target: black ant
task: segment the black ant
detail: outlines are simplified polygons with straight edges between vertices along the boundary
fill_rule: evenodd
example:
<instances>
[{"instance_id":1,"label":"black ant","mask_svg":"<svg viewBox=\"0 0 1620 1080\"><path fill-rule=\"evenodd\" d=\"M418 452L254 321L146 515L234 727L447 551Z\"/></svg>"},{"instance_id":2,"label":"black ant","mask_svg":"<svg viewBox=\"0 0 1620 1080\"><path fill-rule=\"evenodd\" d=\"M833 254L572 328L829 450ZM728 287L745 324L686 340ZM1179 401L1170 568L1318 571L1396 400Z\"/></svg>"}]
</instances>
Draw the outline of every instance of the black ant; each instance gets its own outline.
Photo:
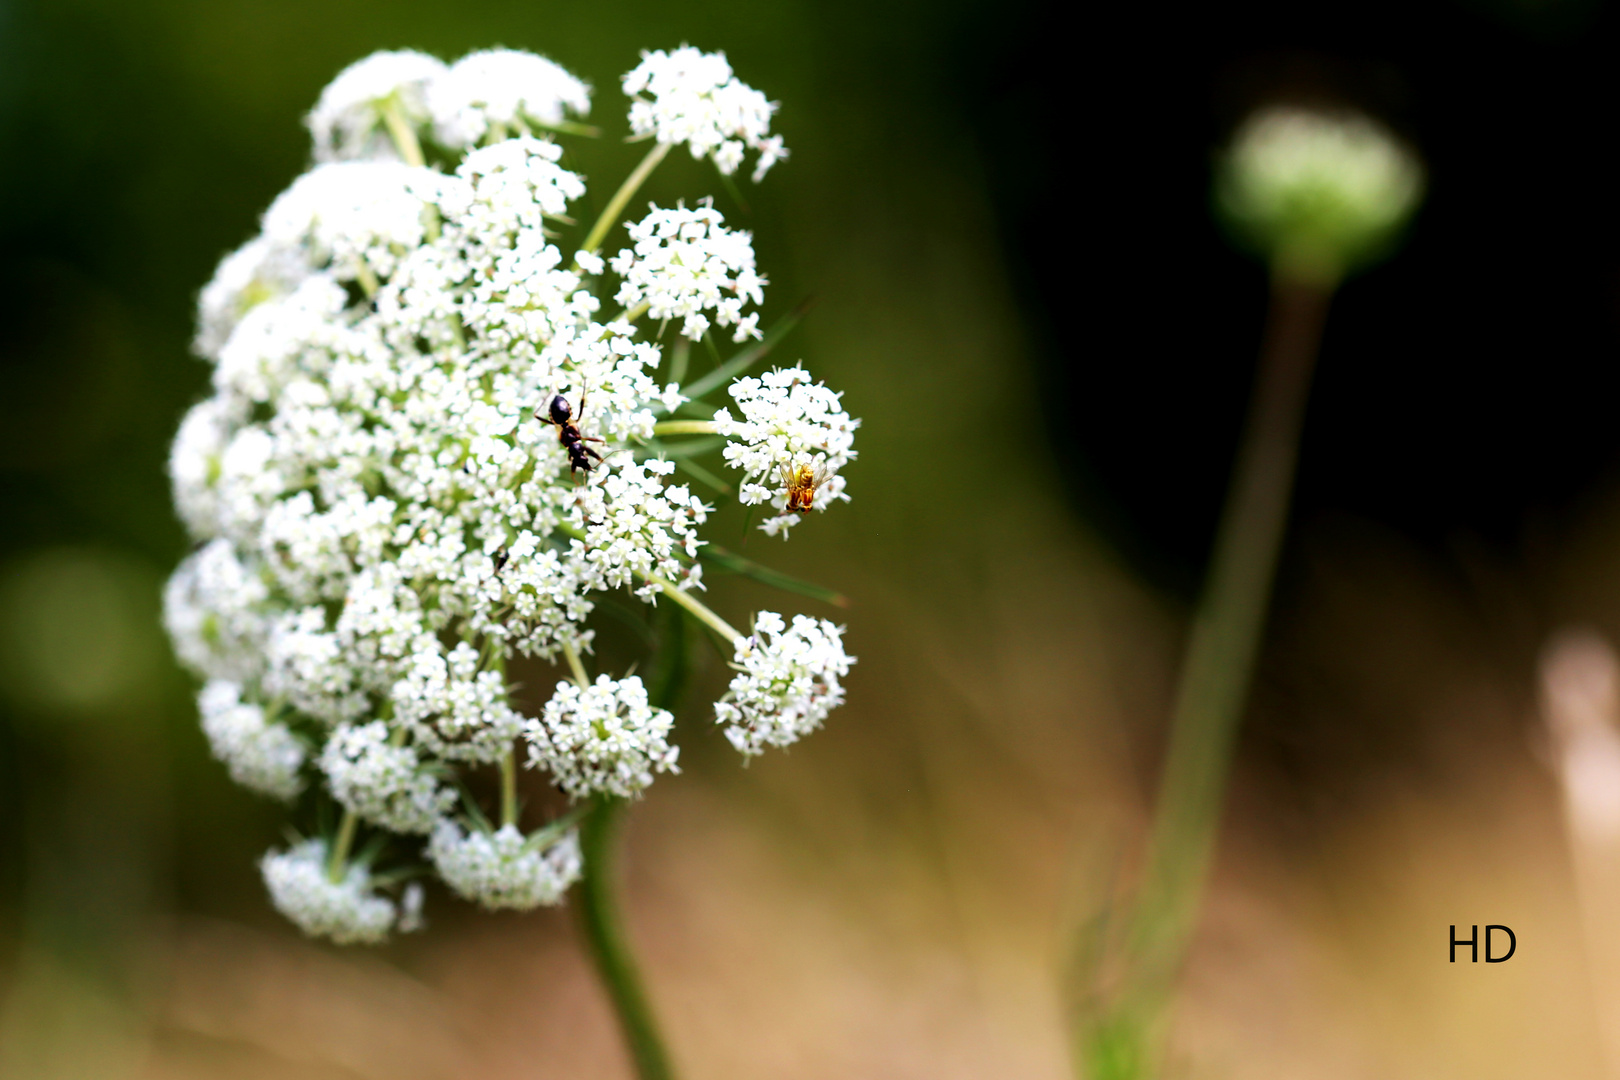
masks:
<instances>
[{"instance_id":1,"label":"black ant","mask_svg":"<svg viewBox=\"0 0 1620 1080\"><path fill-rule=\"evenodd\" d=\"M577 472L589 473L596 465L591 459L600 462L604 460L602 455L586 444L590 442L603 443L603 439L583 436L574 417L573 410L566 398L560 393L553 397L546 411L536 410L536 418L558 426L559 441L569 456L571 474ZM581 392L579 420L583 419L585 392Z\"/></svg>"}]
</instances>

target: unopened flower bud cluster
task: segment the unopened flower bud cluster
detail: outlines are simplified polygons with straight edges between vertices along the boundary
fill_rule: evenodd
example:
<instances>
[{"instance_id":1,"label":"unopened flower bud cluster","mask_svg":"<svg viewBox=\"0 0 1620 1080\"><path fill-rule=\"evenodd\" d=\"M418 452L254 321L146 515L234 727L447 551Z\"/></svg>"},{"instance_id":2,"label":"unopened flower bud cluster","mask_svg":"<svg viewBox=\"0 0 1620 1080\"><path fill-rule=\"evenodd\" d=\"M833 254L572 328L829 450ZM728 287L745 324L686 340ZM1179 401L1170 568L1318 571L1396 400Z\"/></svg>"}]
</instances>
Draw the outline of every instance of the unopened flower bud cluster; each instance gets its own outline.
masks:
<instances>
[{"instance_id":1,"label":"unopened flower bud cluster","mask_svg":"<svg viewBox=\"0 0 1620 1080\"><path fill-rule=\"evenodd\" d=\"M350 838L315 837L267 854L260 865L274 905L305 931L341 942L371 942L421 923L421 890L373 861L426 859L454 892L493 908L557 903L581 870L577 835L560 825L528 833L462 805L457 774L520 761L543 771L571 799L636 796L677 763L669 712L652 706L637 677L562 684L536 717L513 708L504 666L509 657L589 653L597 597L623 588L652 603L664 589L700 590L700 531L711 509L646 450L657 420L684 402L680 386L659 380L664 319L692 338L723 326L738 340L756 336L763 289L748 233L729 229L713 206L654 210L629 228L631 245L609 260L560 247L555 230L575 213L586 188L551 136L589 111L588 87L555 63L531 54L493 49L448 64L416 52L375 53L337 76L308 118L315 163L266 210L260 233L226 258L200 296L196 349L213 367L212 393L182 420L169 463L178 511L198 545L166 586L164 618L179 658L205 680L198 702L209 744L237 782L274 799L328 796L347 817ZM768 128L775 105L734 78L723 57L688 48L649 54L625 79L633 131L687 146L729 174L752 148L760 175L787 152ZM746 754L797 739L838 703L849 660L831 623L764 614L735 651L740 673L716 711L730 739ZM751 503L781 491L773 470L803 458L829 470L814 506L845 497L837 469L851 459L851 421L834 395L797 368L733 386L744 420L716 417ZM559 393L601 461L581 475L546 414ZM623 313L604 312L610 264ZM348 849L353 829L393 842Z\"/></svg>"}]
</instances>

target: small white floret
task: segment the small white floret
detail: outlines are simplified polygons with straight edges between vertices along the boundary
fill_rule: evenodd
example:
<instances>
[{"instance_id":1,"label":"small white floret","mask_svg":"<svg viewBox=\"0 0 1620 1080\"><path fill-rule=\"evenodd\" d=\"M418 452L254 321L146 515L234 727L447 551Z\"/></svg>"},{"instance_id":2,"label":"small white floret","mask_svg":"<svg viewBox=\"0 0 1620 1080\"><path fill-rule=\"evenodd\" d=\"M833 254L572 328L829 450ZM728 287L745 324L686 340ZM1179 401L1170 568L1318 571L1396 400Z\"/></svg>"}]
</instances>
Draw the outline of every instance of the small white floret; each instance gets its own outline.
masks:
<instances>
[{"instance_id":1,"label":"small white floret","mask_svg":"<svg viewBox=\"0 0 1620 1080\"><path fill-rule=\"evenodd\" d=\"M734 665L738 670L724 698L716 704L716 721L725 726L725 736L743 755L759 755L766 746L786 747L820 726L829 712L843 702L842 679L856 659L845 654L842 641L843 629L827 621L796 614L790 627L774 612L761 612L756 616L752 633L736 641Z\"/></svg>"},{"instance_id":2,"label":"small white floret","mask_svg":"<svg viewBox=\"0 0 1620 1080\"><path fill-rule=\"evenodd\" d=\"M369 870L357 863L350 863L341 879L334 883L327 871L327 844L318 838L301 843L287 852L268 852L261 861L261 871L275 908L308 935L329 938L337 944L363 943L372 944L384 941L395 920L395 905L389 900L371 892Z\"/></svg>"},{"instance_id":3,"label":"small white floret","mask_svg":"<svg viewBox=\"0 0 1620 1080\"><path fill-rule=\"evenodd\" d=\"M445 882L459 895L491 909L507 908L525 910L560 902L566 889L580 876L582 866L576 830L572 830L543 850L531 845L517 828L509 824L492 833L475 831L467 835L450 819L442 819L434 828L427 853Z\"/></svg>"},{"instance_id":4,"label":"small white floret","mask_svg":"<svg viewBox=\"0 0 1620 1080\"><path fill-rule=\"evenodd\" d=\"M683 319L682 333L693 341L701 338L712 321L722 327L734 327L733 342L759 336L757 312L743 316L744 304L762 304L765 279L757 274L750 232L726 229L721 213L707 199L694 209L653 209L644 219L626 226L634 247L622 250L611 260L612 269L624 280L615 299L629 309L645 302L651 319Z\"/></svg>"},{"instance_id":5,"label":"small white floret","mask_svg":"<svg viewBox=\"0 0 1620 1080\"><path fill-rule=\"evenodd\" d=\"M565 69L544 57L516 50L494 49L471 53L452 65L446 75L434 83L427 98L440 142L453 149L472 147L489 138L496 139L562 125L570 114L584 117L590 109L589 87Z\"/></svg>"},{"instance_id":6,"label":"small white floret","mask_svg":"<svg viewBox=\"0 0 1620 1080\"><path fill-rule=\"evenodd\" d=\"M769 136L770 121L777 106L758 91L737 80L723 53L705 53L686 45L667 53L661 50L643 52L641 64L623 76L623 91L633 99L629 116L632 131L638 135L652 135L660 144L687 144L694 158L709 157L723 174L732 174L740 165L746 148L759 153L752 179L756 181L788 153L779 136Z\"/></svg>"},{"instance_id":7,"label":"small white floret","mask_svg":"<svg viewBox=\"0 0 1620 1080\"><path fill-rule=\"evenodd\" d=\"M674 721L670 711L649 707L647 692L638 676L615 681L605 674L584 690L572 682L559 682L554 695L544 707L540 718L526 721L524 734L529 743L529 765L549 770L558 785L576 800L597 792L624 798L636 796L653 782L655 772L677 772L678 749L667 742Z\"/></svg>"},{"instance_id":8,"label":"small white floret","mask_svg":"<svg viewBox=\"0 0 1620 1080\"><path fill-rule=\"evenodd\" d=\"M242 701L242 687L234 682L215 680L206 684L199 694L198 703L203 729L214 755L225 764L233 780L247 788L283 801L290 801L304 789L304 781L300 771L307 755L304 746L282 722L267 722L263 706Z\"/></svg>"},{"instance_id":9,"label":"small white floret","mask_svg":"<svg viewBox=\"0 0 1620 1080\"><path fill-rule=\"evenodd\" d=\"M314 154L316 161L395 159L399 156L385 123L385 113L392 109L399 121L422 133L432 121L427 104L428 88L444 76L448 68L436 58L413 50L375 52L344 69L324 90L305 122L314 140Z\"/></svg>"},{"instance_id":10,"label":"small white floret","mask_svg":"<svg viewBox=\"0 0 1620 1080\"><path fill-rule=\"evenodd\" d=\"M318 762L335 800L365 820L402 834L427 834L436 820L455 803L456 792L425 771L415 749L392 740L386 722L376 721L360 725L344 724L331 733Z\"/></svg>"}]
</instances>

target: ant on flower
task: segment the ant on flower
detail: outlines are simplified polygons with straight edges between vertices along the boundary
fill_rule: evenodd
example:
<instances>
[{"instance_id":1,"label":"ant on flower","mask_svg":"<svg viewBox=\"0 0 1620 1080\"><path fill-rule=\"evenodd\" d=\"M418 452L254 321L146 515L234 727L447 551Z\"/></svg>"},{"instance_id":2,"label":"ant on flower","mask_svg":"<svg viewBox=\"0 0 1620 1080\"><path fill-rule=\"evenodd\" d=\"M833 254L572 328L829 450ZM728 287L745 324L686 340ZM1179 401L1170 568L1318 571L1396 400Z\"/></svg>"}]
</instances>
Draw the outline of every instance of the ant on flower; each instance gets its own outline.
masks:
<instances>
[{"instance_id":1,"label":"ant on flower","mask_svg":"<svg viewBox=\"0 0 1620 1080\"><path fill-rule=\"evenodd\" d=\"M569 456L571 474L578 472L590 473L596 462L604 461L604 456L586 444L590 442L603 443L601 438L583 436L577 423L584 418L585 390L581 391L579 419L574 418L573 410L565 396L559 393L552 398L546 411L536 410L536 418L557 426L559 441Z\"/></svg>"}]
</instances>

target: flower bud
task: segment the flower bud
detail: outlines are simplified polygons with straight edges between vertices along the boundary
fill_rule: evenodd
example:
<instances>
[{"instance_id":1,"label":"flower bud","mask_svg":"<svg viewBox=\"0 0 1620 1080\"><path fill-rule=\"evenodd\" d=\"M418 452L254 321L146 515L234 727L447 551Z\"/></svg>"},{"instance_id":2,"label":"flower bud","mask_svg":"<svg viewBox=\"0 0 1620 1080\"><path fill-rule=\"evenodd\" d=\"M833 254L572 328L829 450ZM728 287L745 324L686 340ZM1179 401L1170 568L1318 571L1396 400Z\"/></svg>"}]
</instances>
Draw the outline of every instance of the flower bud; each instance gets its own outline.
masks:
<instances>
[{"instance_id":1,"label":"flower bud","mask_svg":"<svg viewBox=\"0 0 1620 1080\"><path fill-rule=\"evenodd\" d=\"M1329 113L1279 105L1259 111L1244 121L1218 165L1215 192L1218 209L1244 240L1267 258L1276 274L1295 280L1331 285L1348 272L1383 255L1420 200L1424 182L1423 167L1415 155L1382 125L1356 112Z\"/></svg>"}]
</instances>

